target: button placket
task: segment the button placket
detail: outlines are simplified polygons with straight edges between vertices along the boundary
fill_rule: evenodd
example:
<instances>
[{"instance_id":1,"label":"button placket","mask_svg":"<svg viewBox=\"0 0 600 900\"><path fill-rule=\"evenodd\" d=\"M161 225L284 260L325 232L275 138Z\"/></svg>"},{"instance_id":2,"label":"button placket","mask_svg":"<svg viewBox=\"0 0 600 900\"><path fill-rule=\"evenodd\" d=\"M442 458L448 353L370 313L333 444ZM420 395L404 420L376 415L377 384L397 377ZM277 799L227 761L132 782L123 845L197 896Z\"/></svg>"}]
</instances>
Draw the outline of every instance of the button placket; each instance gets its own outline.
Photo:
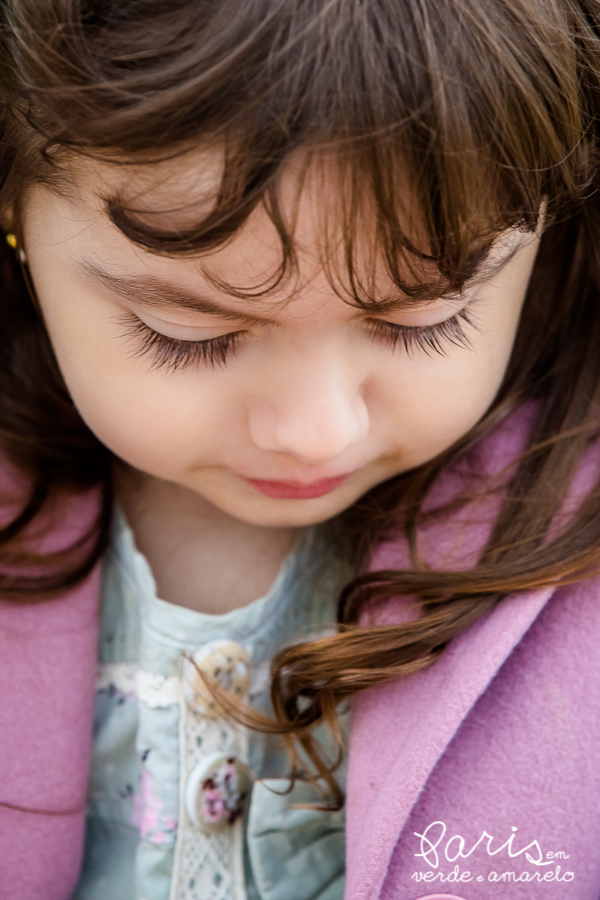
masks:
<instances>
[{"instance_id":1,"label":"button placket","mask_svg":"<svg viewBox=\"0 0 600 900\"><path fill-rule=\"evenodd\" d=\"M243 699L249 689L251 677L251 659L246 650L232 640L211 641L197 650L191 657L184 659L180 711L180 803L179 824L170 900L245 900L243 861L243 833L242 816L251 785L247 764L247 733L243 728L223 717L223 711L207 689L200 672L216 681L222 689L231 691L236 698Z\"/></svg>"}]
</instances>

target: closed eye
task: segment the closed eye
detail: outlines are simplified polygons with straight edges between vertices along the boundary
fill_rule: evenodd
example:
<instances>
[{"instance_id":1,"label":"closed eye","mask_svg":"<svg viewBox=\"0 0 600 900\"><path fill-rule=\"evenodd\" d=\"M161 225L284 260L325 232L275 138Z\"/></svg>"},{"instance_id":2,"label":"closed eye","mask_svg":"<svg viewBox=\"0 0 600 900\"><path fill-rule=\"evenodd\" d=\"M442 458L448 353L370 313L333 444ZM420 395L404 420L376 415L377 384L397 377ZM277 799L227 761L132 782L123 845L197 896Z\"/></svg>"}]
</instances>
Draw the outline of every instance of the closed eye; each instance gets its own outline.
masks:
<instances>
[{"instance_id":1,"label":"closed eye","mask_svg":"<svg viewBox=\"0 0 600 900\"><path fill-rule=\"evenodd\" d=\"M169 337L153 329L133 314L126 314L118 318L120 322L126 326L125 337L134 339L135 345L132 356L139 358L150 358L152 369L165 369L172 372L200 363L205 363L212 367L224 366L230 355L234 353L245 333L241 331L228 333L212 338L203 340L186 340Z\"/></svg>"},{"instance_id":2,"label":"closed eye","mask_svg":"<svg viewBox=\"0 0 600 900\"><path fill-rule=\"evenodd\" d=\"M430 357L434 354L446 356L450 346L462 347L466 349L472 349L471 341L464 328L465 324L476 328L466 307L450 318L431 325L419 326L408 326L375 319L370 320L371 332L376 340L380 340L394 350L400 343L410 357L416 351L421 351Z\"/></svg>"},{"instance_id":3,"label":"closed eye","mask_svg":"<svg viewBox=\"0 0 600 900\"><path fill-rule=\"evenodd\" d=\"M171 373L199 363L206 364L213 368L226 365L227 361L236 351L246 333L242 331L231 332L204 340L187 340L169 337L153 329L136 316L128 313L118 318L126 327L125 336L135 340L134 357L150 359L152 370L165 369ZM465 324L475 327L467 309L464 308L450 318L435 324L423 326L408 326L377 319L368 320L370 331L374 339L383 343L394 351L401 343L409 356L420 350L429 356L436 354L446 356L450 345L471 349L470 339L464 328Z\"/></svg>"}]
</instances>

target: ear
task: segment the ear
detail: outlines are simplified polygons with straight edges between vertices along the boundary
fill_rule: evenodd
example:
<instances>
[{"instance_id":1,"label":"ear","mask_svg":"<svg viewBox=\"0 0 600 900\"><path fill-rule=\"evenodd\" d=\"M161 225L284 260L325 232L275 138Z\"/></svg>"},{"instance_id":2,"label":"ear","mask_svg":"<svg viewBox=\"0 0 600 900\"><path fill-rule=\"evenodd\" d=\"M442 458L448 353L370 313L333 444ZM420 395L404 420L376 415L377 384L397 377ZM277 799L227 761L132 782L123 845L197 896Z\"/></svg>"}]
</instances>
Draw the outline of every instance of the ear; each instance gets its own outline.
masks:
<instances>
[{"instance_id":1,"label":"ear","mask_svg":"<svg viewBox=\"0 0 600 900\"><path fill-rule=\"evenodd\" d=\"M14 232L15 219L14 214L14 206L12 205L0 210L0 228L5 232Z\"/></svg>"}]
</instances>

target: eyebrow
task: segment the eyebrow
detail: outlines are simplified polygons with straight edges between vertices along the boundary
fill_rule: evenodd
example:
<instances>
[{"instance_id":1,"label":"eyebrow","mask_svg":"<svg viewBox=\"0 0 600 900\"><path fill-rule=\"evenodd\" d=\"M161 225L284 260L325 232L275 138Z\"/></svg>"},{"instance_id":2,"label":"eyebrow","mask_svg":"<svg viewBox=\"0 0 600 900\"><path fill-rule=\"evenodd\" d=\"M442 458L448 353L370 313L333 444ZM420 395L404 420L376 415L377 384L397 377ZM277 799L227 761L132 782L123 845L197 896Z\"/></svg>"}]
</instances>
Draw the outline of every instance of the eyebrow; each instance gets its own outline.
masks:
<instances>
[{"instance_id":1,"label":"eyebrow","mask_svg":"<svg viewBox=\"0 0 600 900\"><path fill-rule=\"evenodd\" d=\"M85 274L102 284L114 293L128 300L155 308L169 309L182 308L248 324L273 324L274 320L269 317L250 314L244 311L232 309L213 300L174 285L155 276L115 276L89 262L83 262L80 266Z\"/></svg>"},{"instance_id":2,"label":"eyebrow","mask_svg":"<svg viewBox=\"0 0 600 900\"><path fill-rule=\"evenodd\" d=\"M87 261L79 264L84 273L126 300L159 309L181 308L251 325L277 324L273 317L251 314L245 311L234 309L194 292L181 288L155 276L116 276ZM426 306L427 302L419 301L412 297L398 295L374 306L373 310L382 313L409 310ZM489 260L483 260L465 286L465 288L477 283L478 270L484 269L480 276L481 281L488 280L498 274L514 257L522 245L518 244L485 272L485 264Z\"/></svg>"},{"instance_id":3,"label":"eyebrow","mask_svg":"<svg viewBox=\"0 0 600 900\"><path fill-rule=\"evenodd\" d=\"M275 320L269 316L250 314L245 311L234 309L199 294L183 289L155 276L116 276L89 262L84 262L79 265L86 274L102 284L114 293L130 301L161 309L182 308L252 325L263 324L276 324ZM376 310L380 312L391 312L417 308L425 305L411 297L398 296L377 305ZM261 302L258 297L253 302Z\"/></svg>"}]
</instances>

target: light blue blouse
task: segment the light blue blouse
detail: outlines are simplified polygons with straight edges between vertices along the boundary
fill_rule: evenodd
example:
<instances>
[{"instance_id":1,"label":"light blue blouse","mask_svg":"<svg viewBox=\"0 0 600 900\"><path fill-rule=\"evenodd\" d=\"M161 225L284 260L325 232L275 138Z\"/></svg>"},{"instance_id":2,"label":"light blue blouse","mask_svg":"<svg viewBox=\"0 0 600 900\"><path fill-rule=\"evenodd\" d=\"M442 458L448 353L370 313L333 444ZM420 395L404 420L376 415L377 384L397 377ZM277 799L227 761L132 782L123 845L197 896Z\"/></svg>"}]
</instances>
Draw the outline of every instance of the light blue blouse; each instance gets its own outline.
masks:
<instances>
[{"instance_id":1,"label":"light blue blouse","mask_svg":"<svg viewBox=\"0 0 600 900\"><path fill-rule=\"evenodd\" d=\"M246 701L262 712L269 713L269 663L279 647L324 633L334 625L336 596L351 573L325 542L322 527L307 532L285 562L269 593L247 606L222 615L207 615L160 600L148 563L138 551L123 515L117 511L103 574L103 604L96 703L94 748L83 872L72 900L342 900L344 884L344 812L331 813L298 807L321 798L310 784L301 781L287 794L288 761L280 741L255 732L243 732L223 718L211 722L190 714L182 694L182 667L184 659L211 642L227 639L238 643L251 659L251 687ZM253 781L249 805L243 819L216 835L206 835L191 823L184 804L185 782L196 759L216 749L231 752L232 745L249 768ZM327 733L320 738L333 754ZM344 769L335 774L343 789ZM347 714L340 714L346 729Z\"/></svg>"}]
</instances>

